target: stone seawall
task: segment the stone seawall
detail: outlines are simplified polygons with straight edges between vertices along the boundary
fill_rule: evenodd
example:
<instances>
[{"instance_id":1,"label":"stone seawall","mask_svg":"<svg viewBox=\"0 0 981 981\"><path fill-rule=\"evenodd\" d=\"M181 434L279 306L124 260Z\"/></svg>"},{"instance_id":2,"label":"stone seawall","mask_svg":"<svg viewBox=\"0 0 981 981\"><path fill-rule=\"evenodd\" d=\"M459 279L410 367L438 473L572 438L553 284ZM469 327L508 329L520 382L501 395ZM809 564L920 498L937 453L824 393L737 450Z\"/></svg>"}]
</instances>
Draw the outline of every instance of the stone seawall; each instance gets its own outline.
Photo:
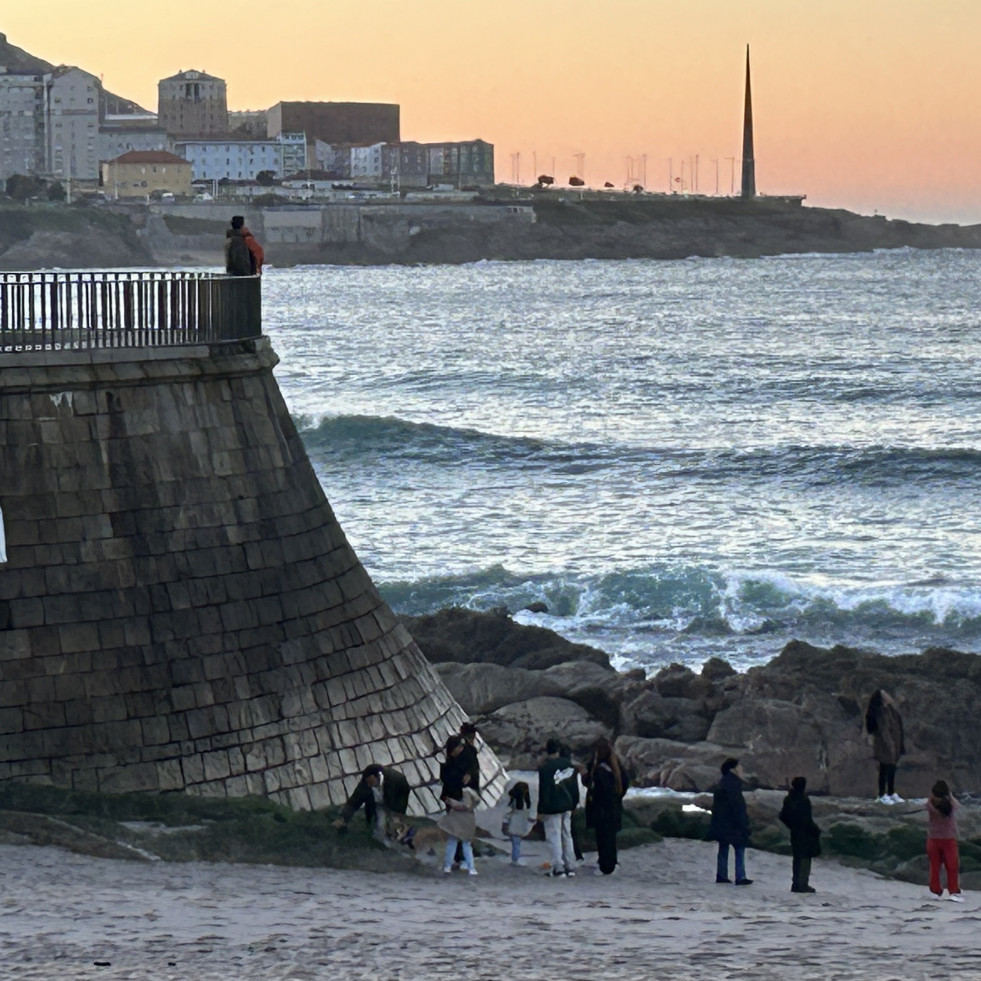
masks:
<instances>
[{"instance_id":1,"label":"stone seawall","mask_svg":"<svg viewBox=\"0 0 981 981\"><path fill-rule=\"evenodd\" d=\"M278 360L266 340L213 347L0 354L0 497L8 560L0 564L0 777L98 791L180 791L213 795L264 795L296 808L318 808L346 800L362 768L373 762L398 765L415 789L414 811L435 808L436 749L466 716L386 605L342 533L311 467L271 371ZM484 751L484 782L499 790L503 775L492 753Z\"/></svg>"}]
</instances>

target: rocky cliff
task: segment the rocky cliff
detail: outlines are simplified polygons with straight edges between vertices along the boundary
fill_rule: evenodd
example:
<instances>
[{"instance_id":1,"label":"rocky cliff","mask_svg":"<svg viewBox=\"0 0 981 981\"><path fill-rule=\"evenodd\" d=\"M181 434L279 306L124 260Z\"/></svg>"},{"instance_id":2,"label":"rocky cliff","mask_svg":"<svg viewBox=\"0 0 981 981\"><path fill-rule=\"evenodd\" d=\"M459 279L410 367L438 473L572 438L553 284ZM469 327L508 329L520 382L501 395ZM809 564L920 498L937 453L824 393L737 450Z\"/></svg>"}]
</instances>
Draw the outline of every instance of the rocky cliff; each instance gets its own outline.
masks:
<instances>
[{"instance_id":1,"label":"rocky cliff","mask_svg":"<svg viewBox=\"0 0 981 981\"><path fill-rule=\"evenodd\" d=\"M641 670L619 675L601 652L568 643L545 629L518 627L506 613L444 612L405 623L462 707L477 720L484 737L513 768L536 767L546 738L556 734L577 753L586 754L597 736L612 738L640 784L689 791L707 790L718 778L718 766L728 755L741 758L750 782L762 788L784 788L794 775L805 775L812 791L846 797L874 797L877 768L863 733L864 706L872 691L882 686L899 700L904 721L907 753L900 763L898 789L905 795L922 797L940 776L961 792L981 790L981 733L970 720L981 693L981 656L941 649L894 657L842 647L826 650L795 641L764 665L740 675L724 662L713 658L698 673L674 664L648 679Z\"/></svg>"}]
</instances>

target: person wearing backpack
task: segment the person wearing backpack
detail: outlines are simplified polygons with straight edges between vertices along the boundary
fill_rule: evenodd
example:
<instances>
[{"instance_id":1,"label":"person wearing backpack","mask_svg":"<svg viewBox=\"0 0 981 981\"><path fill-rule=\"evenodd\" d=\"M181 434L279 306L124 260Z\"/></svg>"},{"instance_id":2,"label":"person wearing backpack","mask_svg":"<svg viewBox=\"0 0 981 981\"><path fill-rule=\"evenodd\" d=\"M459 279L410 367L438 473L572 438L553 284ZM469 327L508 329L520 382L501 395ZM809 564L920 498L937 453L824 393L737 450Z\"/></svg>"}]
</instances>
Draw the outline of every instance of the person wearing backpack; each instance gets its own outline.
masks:
<instances>
[{"instance_id":1,"label":"person wearing backpack","mask_svg":"<svg viewBox=\"0 0 981 981\"><path fill-rule=\"evenodd\" d=\"M243 216L233 216L230 222L231 226L226 232L226 272L233 276L242 276L261 275L264 258L264 250L245 225Z\"/></svg>"}]
</instances>

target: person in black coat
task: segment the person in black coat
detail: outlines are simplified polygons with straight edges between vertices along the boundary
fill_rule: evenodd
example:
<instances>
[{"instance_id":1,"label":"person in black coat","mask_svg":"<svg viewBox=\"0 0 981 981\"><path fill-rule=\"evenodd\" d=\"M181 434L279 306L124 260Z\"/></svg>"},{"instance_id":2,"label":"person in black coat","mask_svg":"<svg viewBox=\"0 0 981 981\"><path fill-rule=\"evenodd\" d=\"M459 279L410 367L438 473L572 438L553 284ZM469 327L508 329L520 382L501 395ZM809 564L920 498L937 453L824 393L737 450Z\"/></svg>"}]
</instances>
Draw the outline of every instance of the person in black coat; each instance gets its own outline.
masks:
<instances>
[{"instance_id":1,"label":"person in black coat","mask_svg":"<svg viewBox=\"0 0 981 981\"><path fill-rule=\"evenodd\" d=\"M813 820L811 802L805 791L807 778L799 776L792 780L790 791L784 800L779 818L790 830L792 854L792 892L807 893L817 892L809 884L809 878L812 858L820 855L820 830Z\"/></svg>"},{"instance_id":2,"label":"person in black coat","mask_svg":"<svg viewBox=\"0 0 981 981\"><path fill-rule=\"evenodd\" d=\"M444 760L440 766L440 779L442 784L440 798L446 805L447 813L451 810L449 800L459 801L463 799L463 788L465 784L469 784L469 769L468 762L464 754L465 742L462 736L455 734L448 737L444 749Z\"/></svg>"},{"instance_id":3,"label":"person in black coat","mask_svg":"<svg viewBox=\"0 0 981 981\"><path fill-rule=\"evenodd\" d=\"M394 768L373 764L365 768L355 789L341 810L340 816L334 823L334 828L345 829L356 812L363 806L369 827L374 826L379 834L391 835L395 825L404 820L408 807L410 788L408 781L402 773Z\"/></svg>"},{"instance_id":4,"label":"person in black coat","mask_svg":"<svg viewBox=\"0 0 981 981\"><path fill-rule=\"evenodd\" d=\"M722 776L713 793L712 815L708 838L718 842L718 851L716 883L731 883L728 874L728 858L729 846L733 848L735 859L735 885L752 885L752 880L746 877L745 862L745 850L749 842L750 830L748 816L742 792L742 769L737 759L729 758L721 766Z\"/></svg>"},{"instance_id":5,"label":"person in black coat","mask_svg":"<svg viewBox=\"0 0 981 981\"><path fill-rule=\"evenodd\" d=\"M592 759L583 777L583 781L587 788L586 805L586 825L594 830L597 848L599 871L605 875L611 874L617 866L617 853L616 836L622 825L622 800L627 788L627 778L615 753L608 740L600 738L595 745Z\"/></svg>"}]
</instances>

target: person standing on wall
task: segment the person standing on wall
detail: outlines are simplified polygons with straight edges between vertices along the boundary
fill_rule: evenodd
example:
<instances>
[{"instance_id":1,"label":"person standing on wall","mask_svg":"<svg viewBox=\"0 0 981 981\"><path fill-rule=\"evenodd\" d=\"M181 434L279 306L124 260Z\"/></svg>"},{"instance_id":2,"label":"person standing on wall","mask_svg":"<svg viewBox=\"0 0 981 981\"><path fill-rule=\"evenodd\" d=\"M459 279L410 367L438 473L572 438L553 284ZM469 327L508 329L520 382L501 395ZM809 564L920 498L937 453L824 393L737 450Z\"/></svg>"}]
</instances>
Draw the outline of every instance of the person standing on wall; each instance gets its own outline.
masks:
<instances>
[{"instance_id":1,"label":"person standing on wall","mask_svg":"<svg viewBox=\"0 0 981 981\"><path fill-rule=\"evenodd\" d=\"M264 258L264 250L245 225L243 216L233 216L230 222L231 226L226 232L225 252L226 256L226 272L233 276L242 276L261 275Z\"/></svg>"}]
</instances>

